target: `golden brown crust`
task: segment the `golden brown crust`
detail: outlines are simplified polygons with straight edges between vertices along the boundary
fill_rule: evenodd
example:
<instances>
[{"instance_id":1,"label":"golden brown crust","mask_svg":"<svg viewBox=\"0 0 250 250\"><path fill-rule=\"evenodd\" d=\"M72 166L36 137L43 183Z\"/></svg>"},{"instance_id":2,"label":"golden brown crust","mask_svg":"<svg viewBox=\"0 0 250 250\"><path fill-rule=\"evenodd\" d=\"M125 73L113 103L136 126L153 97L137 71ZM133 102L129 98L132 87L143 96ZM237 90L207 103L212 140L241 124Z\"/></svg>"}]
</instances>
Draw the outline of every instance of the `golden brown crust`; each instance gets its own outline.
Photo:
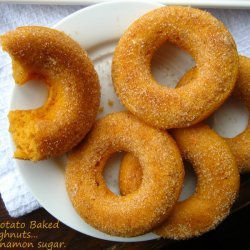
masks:
<instances>
[{"instance_id":1,"label":"golden brown crust","mask_svg":"<svg viewBox=\"0 0 250 250\"><path fill-rule=\"evenodd\" d=\"M13 75L17 84L23 84L27 81L34 78L42 78L49 88L49 96L47 101L41 108L26 111L20 110L9 112L10 128L17 146L15 157L19 158L35 160L58 156L68 151L80 141L90 129L94 121L99 108L100 96L100 89L98 77L91 62L86 53L76 42L62 32L44 27L29 26L16 29L1 36L1 42L4 50L8 52L12 58L13 62ZM27 141L19 137L22 132ZM19 130L21 125L22 131Z\"/></svg>"},{"instance_id":2,"label":"golden brown crust","mask_svg":"<svg viewBox=\"0 0 250 250\"><path fill-rule=\"evenodd\" d=\"M85 221L96 228L108 234L127 237L143 234L149 231L155 226L162 222L168 215L173 207L179 196L182 185L184 172L180 155L175 143L171 137L166 133L153 128L143 123L129 113L122 112L111 114L96 122L85 143L73 151L69 158L66 170L66 185L69 196L76 210ZM131 152L138 157L143 170L143 175L141 187L131 195L123 196L116 195L108 189L103 178L102 174L106 161L111 155L118 151L122 151Z\"/></svg>"},{"instance_id":3,"label":"golden brown crust","mask_svg":"<svg viewBox=\"0 0 250 250\"><path fill-rule=\"evenodd\" d=\"M231 35L222 23L208 13L204 11L188 7L169 6L157 9L150 12L140 18L131 25L121 38L114 54L112 69L112 76L115 89L118 96L127 109L135 115L149 124L161 128L174 128L190 126L204 119L220 106L233 89L236 80L238 68L238 56L235 44ZM198 77L187 86L178 89L174 89L159 85L153 78L150 67L152 57L155 51L166 41L170 42L189 52L195 60L199 73Z\"/></svg>"},{"instance_id":4,"label":"golden brown crust","mask_svg":"<svg viewBox=\"0 0 250 250\"><path fill-rule=\"evenodd\" d=\"M231 207L237 195L239 187L239 173L233 156L227 144L214 132L206 125L199 124L189 128L172 130L172 133L181 152L183 158L191 163L197 176L197 186L194 194L184 201L178 202L171 214L163 224L154 231L164 238L179 239L185 239L200 235L212 229L220 223L229 213ZM131 184L128 178L131 175L126 170L132 171L133 168L138 168L138 163L135 162L129 166L123 161L120 178L128 180L119 183L128 185L121 187L125 195L134 188L134 192L139 185L140 179L135 186L135 179ZM129 160L131 164L132 159Z\"/></svg>"},{"instance_id":5,"label":"golden brown crust","mask_svg":"<svg viewBox=\"0 0 250 250\"><path fill-rule=\"evenodd\" d=\"M240 173L250 172L250 125L248 124L247 128L241 133L233 138L224 138L231 150L236 159L236 162L238 166ZM244 103L246 107L250 110L250 58L242 56L239 56L239 70L237 79L235 87L232 94ZM193 68L186 73L181 79L177 86L178 87L184 86L197 77L197 69Z\"/></svg>"}]
</instances>

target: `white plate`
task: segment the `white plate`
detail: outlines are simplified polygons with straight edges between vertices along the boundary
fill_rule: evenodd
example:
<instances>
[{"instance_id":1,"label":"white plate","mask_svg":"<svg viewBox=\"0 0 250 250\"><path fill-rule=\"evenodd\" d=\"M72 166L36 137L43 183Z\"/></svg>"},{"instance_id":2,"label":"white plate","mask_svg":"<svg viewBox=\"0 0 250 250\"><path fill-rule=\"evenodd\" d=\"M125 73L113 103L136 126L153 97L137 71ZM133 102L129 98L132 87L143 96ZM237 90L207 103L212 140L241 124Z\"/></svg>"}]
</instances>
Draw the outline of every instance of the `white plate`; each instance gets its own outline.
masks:
<instances>
[{"instance_id":1,"label":"white plate","mask_svg":"<svg viewBox=\"0 0 250 250\"><path fill-rule=\"evenodd\" d=\"M146 12L162 5L150 2L121 2L119 1L95 5L81 10L64 19L54 27L68 34L85 48L93 61L96 69L99 75L102 89L101 105L104 109L104 112L100 113L99 117L103 116L108 113L118 111L123 109L114 92L110 75L111 71L111 64L113 52L119 38L130 23ZM65 159L61 158L51 160L41 161L34 163L29 161L15 160L17 166L25 182L39 202L46 210L63 223L76 230L85 234L98 238L115 241L132 242L149 240L158 238L155 234L151 233L142 236L130 238L114 237L96 230L84 222L78 215L73 208L66 192L64 180L64 173ZM167 44L160 48L154 57L152 70L155 78L164 84L164 82L172 82L174 86L179 78L188 69L195 65L191 57L172 45ZM22 87L14 87L11 109L29 109L41 106L46 97L46 92L44 86L30 82ZM105 178L110 189L117 193L117 177L119 162L119 157L108 162L108 167L105 173ZM180 198L183 199L189 195L194 191L195 184L195 180L189 173L186 178L185 187Z\"/></svg>"},{"instance_id":2,"label":"white plate","mask_svg":"<svg viewBox=\"0 0 250 250\"><path fill-rule=\"evenodd\" d=\"M157 1L157 2L168 5L188 5L201 7L222 8L250 8L250 1L248 0L161 0ZM0 0L0 2L24 3L43 4L70 4L68 5L77 4L92 4L104 2L107 0ZM123 1L121 0L115 0L118 1ZM155 2L155 0L151 1Z\"/></svg>"}]
</instances>

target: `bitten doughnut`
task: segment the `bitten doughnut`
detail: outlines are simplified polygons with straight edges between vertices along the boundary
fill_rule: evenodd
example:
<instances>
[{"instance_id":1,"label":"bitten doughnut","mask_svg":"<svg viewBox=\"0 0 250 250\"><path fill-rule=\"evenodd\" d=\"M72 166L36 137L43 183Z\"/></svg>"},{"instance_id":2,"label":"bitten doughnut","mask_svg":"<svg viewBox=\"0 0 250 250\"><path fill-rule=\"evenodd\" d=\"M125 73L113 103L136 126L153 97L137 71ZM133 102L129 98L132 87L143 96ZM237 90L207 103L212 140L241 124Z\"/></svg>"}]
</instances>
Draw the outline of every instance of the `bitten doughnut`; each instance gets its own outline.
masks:
<instances>
[{"instance_id":1,"label":"bitten doughnut","mask_svg":"<svg viewBox=\"0 0 250 250\"><path fill-rule=\"evenodd\" d=\"M162 129L186 127L199 122L207 117L223 103L233 89L236 80L238 69L238 56L235 44L233 38L224 25L210 14L204 11L188 7L169 6L159 8L148 13L140 18L131 25L121 38L115 50L112 67L112 73L113 83L117 94L126 108L136 116L151 125ZM170 42L185 50L195 59L198 71L198 75L196 79L190 82L190 84L182 88L174 89L159 85L153 77L150 67L152 58L156 50L166 41Z\"/></svg>"},{"instance_id":2,"label":"bitten doughnut","mask_svg":"<svg viewBox=\"0 0 250 250\"><path fill-rule=\"evenodd\" d=\"M129 113L122 112L111 114L96 122L87 139L83 144L75 149L70 156L66 168L66 185L68 193L74 207L81 217L88 223L94 227L108 234L127 237L143 234L149 231L164 220L168 216L179 196L183 181L183 167L179 151L173 139L165 132L160 131L145 124ZM120 196L115 194L108 189L103 178L103 169L108 158L113 154L119 151L131 152L138 158L142 167L143 176L140 188L131 194L126 196Z\"/></svg>"},{"instance_id":3,"label":"bitten doughnut","mask_svg":"<svg viewBox=\"0 0 250 250\"><path fill-rule=\"evenodd\" d=\"M100 99L100 89L98 77L92 63L83 49L78 44L65 34L59 31L44 27L30 26L22 27L7 33L0 38L3 49L9 53L12 59L13 67L13 76L16 82L21 85L31 79L36 78L43 79L49 90L48 98L46 102L42 107L32 110L17 110L9 112L10 130L16 145L15 158L29 159L34 161L61 155L66 152L79 143L90 129L95 120L96 115L98 111Z\"/></svg>"},{"instance_id":4,"label":"bitten doughnut","mask_svg":"<svg viewBox=\"0 0 250 250\"><path fill-rule=\"evenodd\" d=\"M222 139L206 125L199 124L192 127L183 129L174 129L172 133L181 152L183 158L191 163L197 176L197 184L195 192L186 200L178 202L170 215L162 225L154 231L162 237L173 239L185 239L200 235L214 228L227 216L234 201L237 195L239 187L239 172L233 156L228 146L223 139ZM137 157L129 155L123 160L121 165L120 180L120 188L124 195L131 195L141 186L139 177L137 183L133 180L129 179L132 174L128 172L138 167ZM130 161L130 167L128 164ZM130 186L131 182L133 186Z\"/></svg>"},{"instance_id":5,"label":"bitten doughnut","mask_svg":"<svg viewBox=\"0 0 250 250\"><path fill-rule=\"evenodd\" d=\"M233 138L224 138L231 150L236 159L236 162L238 166L240 173L250 172L250 127L249 122L247 128L241 133ZM239 56L239 71L235 87L233 91L233 95L244 103L246 107L250 110L250 59L247 57ZM184 86L197 77L197 69L193 68L184 75L176 87L180 87Z\"/></svg>"}]
</instances>

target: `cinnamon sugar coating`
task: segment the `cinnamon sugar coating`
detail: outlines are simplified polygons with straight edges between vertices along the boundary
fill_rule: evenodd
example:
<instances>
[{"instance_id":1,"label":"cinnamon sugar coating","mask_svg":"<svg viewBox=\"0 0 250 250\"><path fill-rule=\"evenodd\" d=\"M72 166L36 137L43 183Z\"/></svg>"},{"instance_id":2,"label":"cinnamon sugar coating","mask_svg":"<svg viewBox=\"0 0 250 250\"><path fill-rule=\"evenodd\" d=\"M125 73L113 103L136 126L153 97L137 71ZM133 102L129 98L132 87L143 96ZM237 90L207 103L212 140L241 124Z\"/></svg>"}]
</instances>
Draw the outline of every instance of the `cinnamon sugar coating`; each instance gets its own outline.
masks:
<instances>
[{"instance_id":1,"label":"cinnamon sugar coating","mask_svg":"<svg viewBox=\"0 0 250 250\"><path fill-rule=\"evenodd\" d=\"M249 122L246 129L243 132L236 136L232 138L224 138L225 142L226 141L235 157L240 173L245 173L250 172L250 127ZM244 104L250 111L250 59L247 57L239 56L239 70L237 79L235 87L232 94L234 96L244 103ZM181 87L187 85L191 81L197 77L197 69L193 68L186 73L181 79L177 86L177 87Z\"/></svg>"},{"instance_id":2,"label":"cinnamon sugar coating","mask_svg":"<svg viewBox=\"0 0 250 250\"><path fill-rule=\"evenodd\" d=\"M183 181L184 172L180 154L173 139L166 133L151 127L143 123L131 114L124 112L110 114L96 122L87 139L70 154L66 169L66 185L68 193L74 207L81 217L88 223L94 227L106 233L113 235L128 237L140 235L150 231L167 218L179 196ZM108 158L113 154L120 151L132 152L139 160L142 167L143 175L141 187L137 191L130 195L124 196L116 195L107 188L103 176L103 169Z\"/></svg>"},{"instance_id":3,"label":"cinnamon sugar coating","mask_svg":"<svg viewBox=\"0 0 250 250\"><path fill-rule=\"evenodd\" d=\"M126 108L135 115L147 123L153 126L166 129L186 127L199 122L207 117L223 103L233 89L236 80L238 69L238 56L234 40L229 32L223 24L210 14L204 11L188 7L170 6L159 8L148 13L136 20L127 30L121 38L115 51L112 67L112 73L113 83L117 94ZM150 67L152 58L156 50L166 41L170 42L187 51L195 60L198 71L198 77L187 86L178 89L174 89L159 85L153 78Z\"/></svg>"},{"instance_id":4,"label":"cinnamon sugar coating","mask_svg":"<svg viewBox=\"0 0 250 250\"><path fill-rule=\"evenodd\" d=\"M100 97L100 89L98 77L91 62L86 53L79 45L63 32L44 27L32 26L18 28L5 34L0 38L3 49L11 55L13 66L13 76L17 84L23 85L29 80L38 78L43 80L49 89L49 95L47 101L42 107L32 110L16 110L9 113L10 128L16 147L15 158L29 159L34 161L61 155L68 151L82 140L93 124L99 107Z\"/></svg>"},{"instance_id":5,"label":"cinnamon sugar coating","mask_svg":"<svg viewBox=\"0 0 250 250\"><path fill-rule=\"evenodd\" d=\"M221 138L206 125L199 124L189 128L179 129L172 130L172 134L181 152L183 158L191 163L197 176L197 184L195 192L186 200L178 202L170 215L160 227L155 229L155 233L165 238L176 239L187 239L204 233L215 228L229 213L231 207L237 196L239 187L239 172L233 156L228 146L222 138ZM132 171L138 173L137 169L139 165L137 158L132 155L126 155L122 163L120 173L120 185L124 195L129 195L136 191L140 185L140 179L137 174L133 177L138 179L131 181Z\"/></svg>"}]
</instances>

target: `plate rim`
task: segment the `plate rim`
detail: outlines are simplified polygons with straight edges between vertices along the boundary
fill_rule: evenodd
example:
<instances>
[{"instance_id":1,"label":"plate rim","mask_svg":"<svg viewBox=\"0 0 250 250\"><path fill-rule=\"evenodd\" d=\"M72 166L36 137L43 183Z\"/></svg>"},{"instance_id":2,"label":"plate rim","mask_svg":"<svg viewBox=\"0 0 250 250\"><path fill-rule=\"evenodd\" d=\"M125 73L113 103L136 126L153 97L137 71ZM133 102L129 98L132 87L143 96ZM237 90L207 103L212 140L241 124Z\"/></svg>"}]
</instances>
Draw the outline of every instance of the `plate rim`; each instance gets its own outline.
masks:
<instances>
[{"instance_id":1,"label":"plate rim","mask_svg":"<svg viewBox=\"0 0 250 250\"><path fill-rule=\"evenodd\" d=\"M93 227L96 231L97 230L103 234L97 236L90 233L86 232L79 231L79 229L67 223L62 221L56 216L54 212L48 210L48 208L43 205L47 203L43 201L31 187L26 179L19 162L23 162L23 160L13 158L14 163L21 177L27 188L30 192L35 198L41 206L44 209L55 218L61 222L62 224L66 225L70 228L88 236L103 240L118 242L140 242L158 239L161 237L155 234L151 237L144 239L139 239L145 235L141 235L133 237L122 237L110 235L103 232ZM130 4L144 4L151 5L152 9L163 6L162 4L149 1L145 0L123 0L119 1L111 0L113 1L108 1L85 7L81 9L76 11L65 17L54 25L53 24L52 28L56 29L65 22L66 22L79 15L84 15L85 11L86 12L92 11L92 9L100 8L103 6L108 6L112 7L113 5ZM10 101L9 110L11 110L11 106L14 101L13 96L15 89L19 87L15 84L12 90ZM12 150L15 147L10 131L9 136L11 146ZM82 218L83 221L90 226L86 221Z\"/></svg>"},{"instance_id":2,"label":"plate rim","mask_svg":"<svg viewBox=\"0 0 250 250\"><path fill-rule=\"evenodd\" d=\"M250 8L250 2L248 2L244 0L217 0L215 1L207 0L201 1L203 0L161 0L157 2L160 3L168 5L182 5L199 7L208 8L228 8L237 9ZM54 5L52 4L65 5L73 5L90 4L94 4L103 3L106 1L98 0L0 0L0 2L6 3L31 4L49 4ZM119 1L124 1L122 0L116 0Z\"/></svg>"}]
</instances>

